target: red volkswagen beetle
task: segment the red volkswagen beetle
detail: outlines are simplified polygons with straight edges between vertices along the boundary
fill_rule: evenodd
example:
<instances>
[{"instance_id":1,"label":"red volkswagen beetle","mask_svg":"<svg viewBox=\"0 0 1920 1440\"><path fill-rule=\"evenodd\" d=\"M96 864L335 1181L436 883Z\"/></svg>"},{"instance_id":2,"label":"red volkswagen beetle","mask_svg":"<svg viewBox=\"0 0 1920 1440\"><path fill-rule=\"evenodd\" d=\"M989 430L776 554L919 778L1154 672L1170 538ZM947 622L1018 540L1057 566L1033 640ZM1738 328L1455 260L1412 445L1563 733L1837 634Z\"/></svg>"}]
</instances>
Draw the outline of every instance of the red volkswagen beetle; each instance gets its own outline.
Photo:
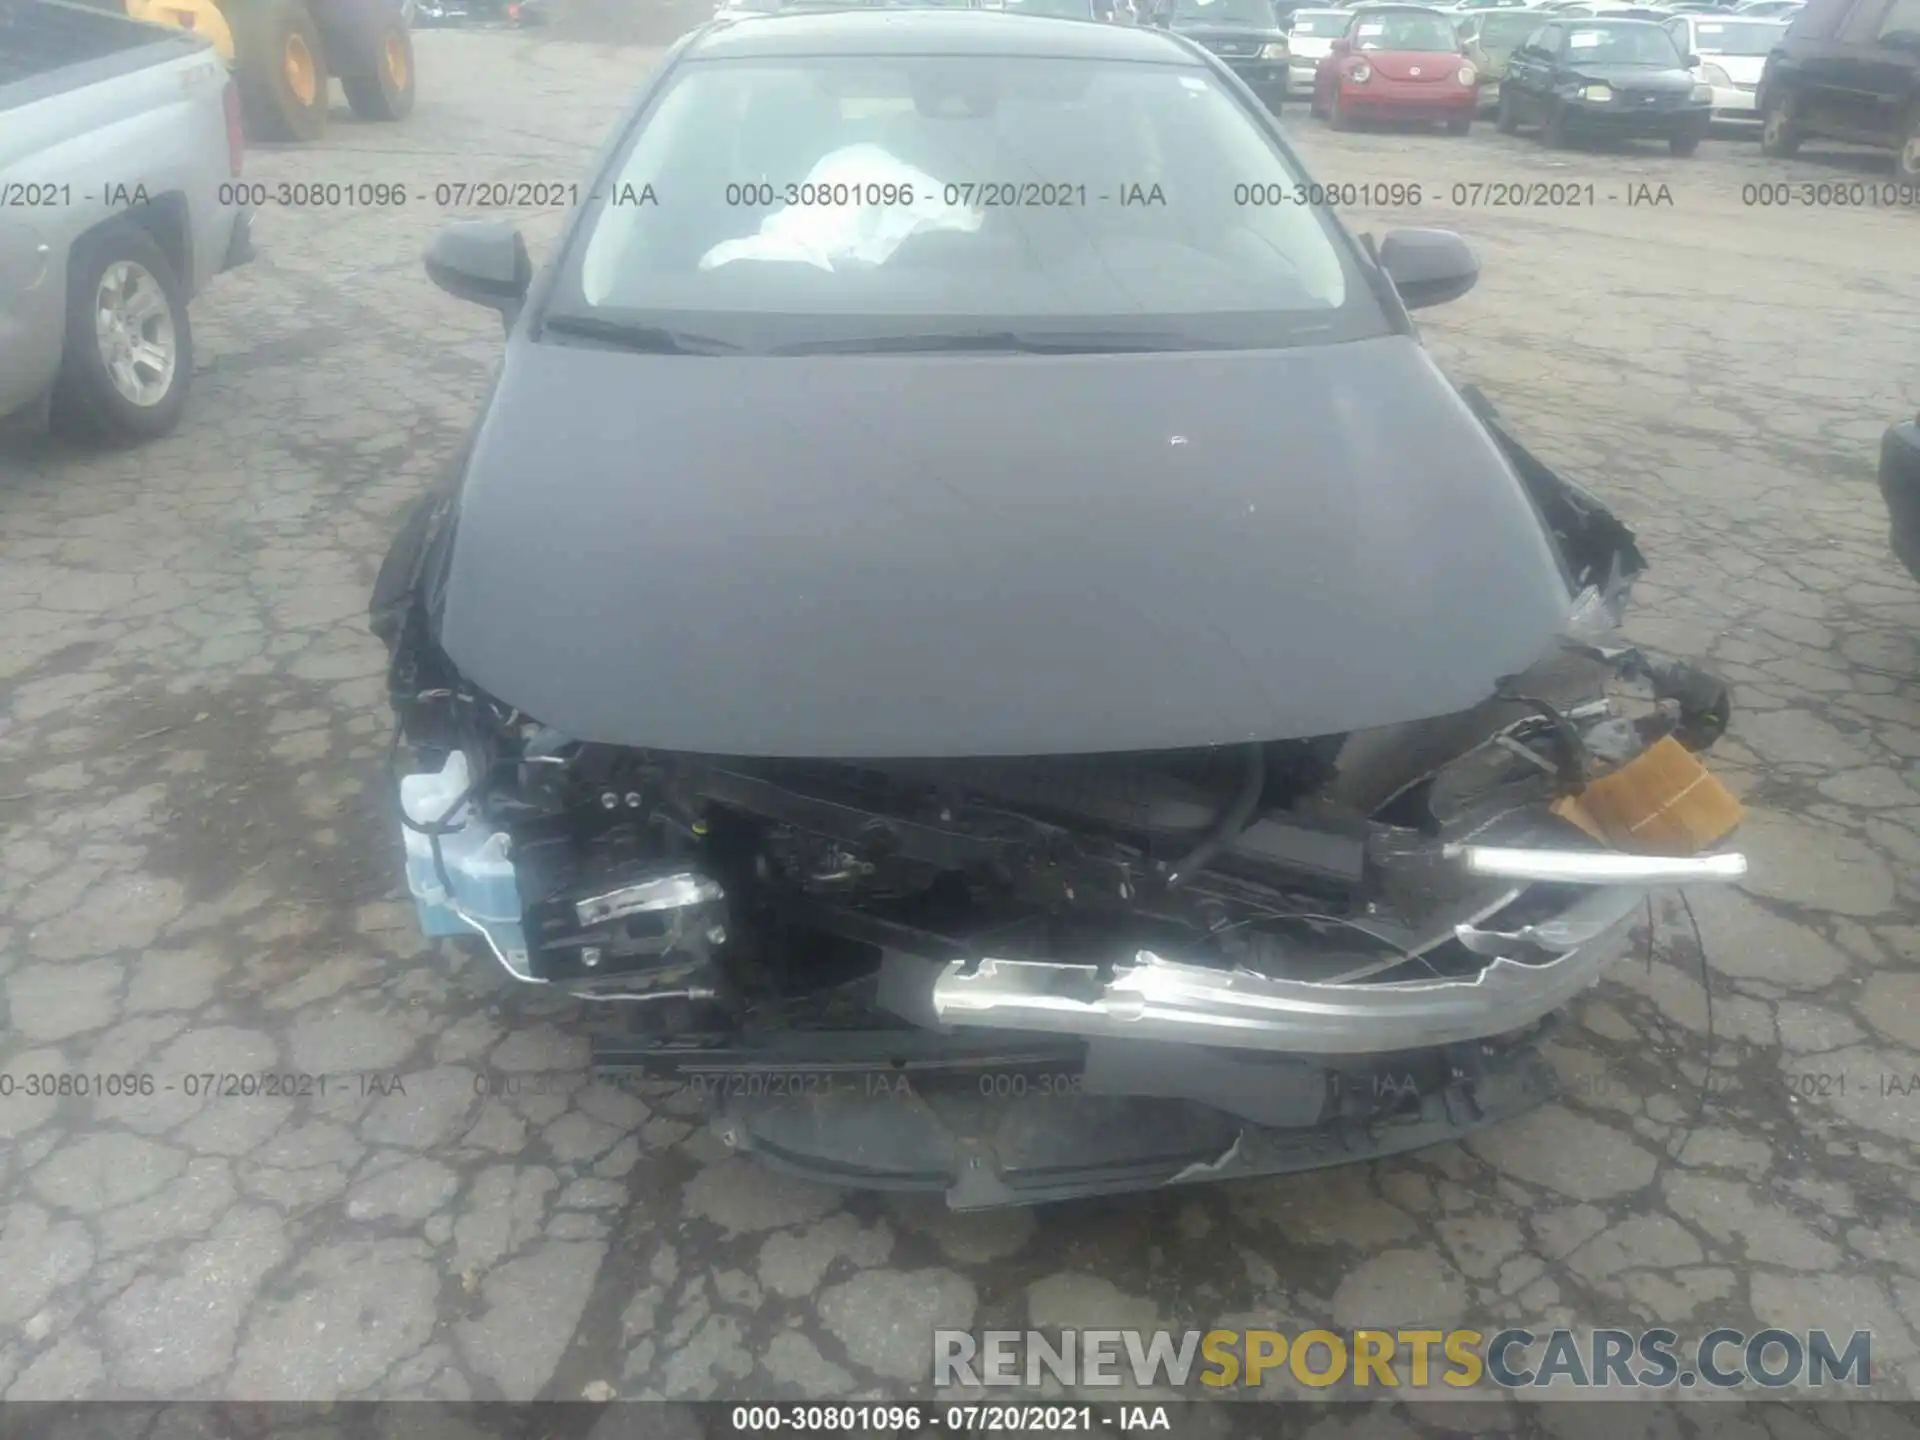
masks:
<instances>
[{"instance_id":1,"label":"red volkswagen beetle","mask_svg":"<svg viewBox=\"0 0 1920 1440\"><path fill-rule=\"evenodd\" d=\"M1312 111L1340 130L1362 119L1399 119L1444 123L1450 135L1468 134L1477 109L1477 76L1448 17L1435 9L1408 5L1369 5L1357 8L1347 29L1317 66Z\"/></svg>"}]
</instances>

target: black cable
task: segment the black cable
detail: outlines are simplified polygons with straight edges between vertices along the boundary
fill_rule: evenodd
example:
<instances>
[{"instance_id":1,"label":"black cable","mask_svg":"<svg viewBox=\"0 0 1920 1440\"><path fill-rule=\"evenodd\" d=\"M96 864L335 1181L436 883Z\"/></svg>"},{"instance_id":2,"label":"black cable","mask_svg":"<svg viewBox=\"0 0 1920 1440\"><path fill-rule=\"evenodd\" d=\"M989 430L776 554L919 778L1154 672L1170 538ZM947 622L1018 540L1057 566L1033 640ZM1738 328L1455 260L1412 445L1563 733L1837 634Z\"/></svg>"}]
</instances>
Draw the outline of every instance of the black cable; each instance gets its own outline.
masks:
<instances>
[{"instance_id":1,"label":"black cable","mask_svg":"<svg viewBox=\"0 0 1920 1440\"><path fill-rule=\"evenodd\" d=\"M1678 1147L1670 1153L1672 1161L1677 1163L1687 1143L1704 1118L1711 1096L1711 1083L1713 1060L1716 1047L1710 970L1706 956L1703 933L1686 892L1681 890L1680 899L1689 920L1699 957L1701 982L1704 996L1706 1046L1701 1087L1693 1116Z\"/></svg>"},{"instance_id":2,"label":"black cable","mask_svg":"<svg viewBox=\"0 0 1920 1440\"><path fill-rule=\"evenodd\" d=\"M1240 788L1227 810L1194 848L1176 862L1166 878L1167 889L1173 889L1204 868L1218 853L1244 830L1251 819L1265 789L1266 777L1265 746L1256 743L1244 747L1245 760Z\"/></svg>"}]
</instances>

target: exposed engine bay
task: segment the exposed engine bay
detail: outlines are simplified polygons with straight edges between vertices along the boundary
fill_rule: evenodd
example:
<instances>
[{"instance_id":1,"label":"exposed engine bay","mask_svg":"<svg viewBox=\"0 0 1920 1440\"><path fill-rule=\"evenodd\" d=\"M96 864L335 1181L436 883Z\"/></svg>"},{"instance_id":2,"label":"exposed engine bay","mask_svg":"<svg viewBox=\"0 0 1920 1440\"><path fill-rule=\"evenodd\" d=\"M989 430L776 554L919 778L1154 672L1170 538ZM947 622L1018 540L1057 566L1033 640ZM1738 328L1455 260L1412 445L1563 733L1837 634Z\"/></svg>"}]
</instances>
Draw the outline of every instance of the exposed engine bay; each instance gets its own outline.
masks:
<instances>
[{"instance_id":1,"label":"exposed engine bay","mask_svg":"<svg viewBox=\"0 0 1920 1440\"><path fill-rule=\"evenodd\" d=\"M1694 759L1728 724L1726 688L1689 664L1605 642L1642 558L1616 518L1512 442L1488 414L1568 562L1569 633L1553 652L1469 711L1368 730L1143 753L861 761L719 756L577 742L465 681L435 642L418 594L439 511L423 506L383 571L372 619L393 653L394 759L414 894L428 933L465 936L520 981L623 1007L632 1038L595 1052L599 1067L678 1077L712 1092L726 1141L832 1183L944 1190L956 1207L1001 1204L1324 1165L1444 1139L1527 1108L1552 1093L1532 1042L1623 947L1654 886L1737 878L1745 860L1712 850L1738 822L1738 806Z\"/></svg>"}]
</instances>

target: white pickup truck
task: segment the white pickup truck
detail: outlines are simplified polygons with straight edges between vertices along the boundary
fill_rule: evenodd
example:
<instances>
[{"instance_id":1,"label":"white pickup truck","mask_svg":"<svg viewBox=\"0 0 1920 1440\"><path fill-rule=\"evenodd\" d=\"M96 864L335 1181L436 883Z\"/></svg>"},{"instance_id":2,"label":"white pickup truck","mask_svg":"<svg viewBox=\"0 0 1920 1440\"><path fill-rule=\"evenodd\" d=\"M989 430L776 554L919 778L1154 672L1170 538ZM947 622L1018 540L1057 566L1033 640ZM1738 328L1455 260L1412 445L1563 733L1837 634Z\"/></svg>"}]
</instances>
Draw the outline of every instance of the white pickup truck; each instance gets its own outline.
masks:
<instances>
[{"instance_id":1,"label":"white pickup truck","mask_svg":"<svg viewBox=\"0 0 1920 1440\"><path fill-rule=\"evenodd\" d=\"M194 357L187 304L215 274L252 258L251 214L232 197L243 154L237 95L215 50L201 38L62 0L0 0L0 417L44 403L54 427L68 433L122 441L153 439L177 425L190 383Z\"/></svg>"}]
</instances>

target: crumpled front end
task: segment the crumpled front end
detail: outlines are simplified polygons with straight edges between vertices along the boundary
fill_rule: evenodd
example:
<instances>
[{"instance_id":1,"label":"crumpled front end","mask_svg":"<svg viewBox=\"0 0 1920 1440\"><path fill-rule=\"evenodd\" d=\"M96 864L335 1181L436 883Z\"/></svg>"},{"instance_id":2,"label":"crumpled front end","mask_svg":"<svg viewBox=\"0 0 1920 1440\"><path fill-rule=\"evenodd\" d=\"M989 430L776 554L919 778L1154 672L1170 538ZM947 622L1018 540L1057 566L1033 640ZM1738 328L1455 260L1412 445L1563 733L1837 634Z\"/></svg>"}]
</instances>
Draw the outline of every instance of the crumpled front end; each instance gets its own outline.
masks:
<instances>
[{"instance_id":1,"label":"crumpled front end","mask_svg":"<svg viewBox=\"0 0 1920 1440\"><path fill-rule=\"evenodd\" d=\"M1471 710L1379 728L1178 751L872 761L721 756L577 742L466 682L437 647L416 596L431 585L432 506L393 553L375 599L375 627L389 642L409 883L428 933L466 935L516 980L624 1008L632 1036L595 1050L600 1069L677 1078L710 1095L723 1141L833 1184L944 1191L956 1207L1018 1203L1323 1166L1437 1142L1521 1112L1553 1093L1536 1039L1622 952L1653 888L1737 879L1745 860L1724 848L1741 808L1698 759L1727 726L1726 688L1687 664L1612 643L1613 624L1641 558L1618 520L1514 444L1487 411L1567 564L1570 604L1566 639Z\"/></svg>"}]
</instances>

